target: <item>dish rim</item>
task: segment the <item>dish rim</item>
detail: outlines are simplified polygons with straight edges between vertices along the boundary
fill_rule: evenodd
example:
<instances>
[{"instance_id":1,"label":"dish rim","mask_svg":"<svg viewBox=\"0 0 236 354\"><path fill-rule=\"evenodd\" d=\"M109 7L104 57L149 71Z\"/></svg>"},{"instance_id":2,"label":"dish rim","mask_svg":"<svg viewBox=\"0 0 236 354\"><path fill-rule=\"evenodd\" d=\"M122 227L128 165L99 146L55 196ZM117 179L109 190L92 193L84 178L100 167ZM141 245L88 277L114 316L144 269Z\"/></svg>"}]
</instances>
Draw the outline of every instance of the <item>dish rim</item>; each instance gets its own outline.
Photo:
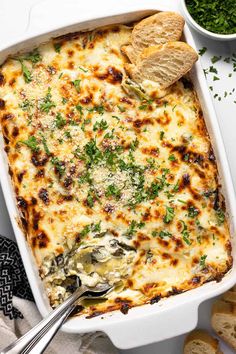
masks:
<instances>
[{"instance_id":1,"label":"dish rim","mask_svg":"<svg viewBox=\"0 0 236 354\"><path fill-rule=\"evenodd\" d=\"M134 308L129 312L129 317L125 316L117 311L110 313L104 315L105 320L101 321L101 317L85 320L81 317L75 317L63 326L63 331L71 333L82 333L95 330L101 330L108 334L114 344L120 348L126 349L137 346L148 344L178 335L192 329L197 324L197 310L200 303L229 289L235 283L233 272L236 280L235 260L232 269L225 275L220 283L211 282L200 287L161 301L157 304L153 305L149 304ZM201 96L207 105L205 108L204 117L214 150L218 152L217 162L218 168L222 167L221 176L225 185L226 192L222 193L229 198L229 202L227 210L231 212L233 231L235 228L235 221L236 211L234 194L234 190L224 147L219 128L210 96L205 80L200 63L198 61L193 71L193 82L195 74L196 83L194 82L195 91ZM34 260L24 235L15 218L18 214L10 180L8 173L8 165L0 171L0 179L3 189L4 195L18 245L21 253L28 278L38 307L44 317L50 310L47 297L43 288L42 282L35 268ZM159 6L156 8L147 5L144 7L140 5L131 10L122 12L118 11L116 15L107 13L105 16L96 18L92 17L89 21L95 22L104 19L110 19L110 24L114 24L113 17L118 16L138 14L150 14L159 11L163 11L170 10ZM137 329L137 320L143 329L142 336L134 341L134 338L129 338L128 333L134 325ZM192 36L187 26L185 26L184 33L187 42L196 49ZM153 323L155 327L161 323L164 325L164 329L158 333L151 331L149 326ZM183 318L183 307L186 312L186 323L178 323L179 329L173 317ZM3 146L1 136L1 144L0 163L5 164ZM12 47L24 45L24 38L18 42ZM47 32L48 40L51 38L54 31ZM78 20L77 25L88 22ZM136 329L133 329L132 335L136 336ZM65 31L68 26L64 26L60 30ZM216 148L212 140L217 141ZM30 40L36 40L33 35ZM28 45L29 37L25 39ZM169 316L172 324L167 320ZM203 104L199 96L201 106ZM41 37L40 33L36 37ZM214 133L214 138L210 135ZM82 328L77 327L82 324ZM144 325L144 319L147 320ZM210 134L210 130L214 130ZM223 166L219 166L221 162ZM82 322L86 320L86 324ZM99 27L99 25L93 27Z\"/></svg>"}]
</instances>

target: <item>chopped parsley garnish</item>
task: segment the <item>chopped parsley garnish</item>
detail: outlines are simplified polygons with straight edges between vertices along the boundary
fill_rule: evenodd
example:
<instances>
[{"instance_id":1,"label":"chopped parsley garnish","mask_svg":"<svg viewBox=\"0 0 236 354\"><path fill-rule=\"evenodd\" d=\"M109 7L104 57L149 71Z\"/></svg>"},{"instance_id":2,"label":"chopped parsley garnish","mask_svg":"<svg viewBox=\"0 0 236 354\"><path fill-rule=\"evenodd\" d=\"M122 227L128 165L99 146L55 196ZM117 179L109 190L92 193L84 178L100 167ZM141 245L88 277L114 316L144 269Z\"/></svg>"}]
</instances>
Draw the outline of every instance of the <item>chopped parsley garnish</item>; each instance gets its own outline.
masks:
<instances>
[{"instance_id":1,"label":"chopped parsley garnish","mask_svg":"<svg viewBox=\"0 0 236 354\"><path fill-rule=\"evenodd\" d=\"M95 106L91 108L87 108L87 111L90 112L96 112L100 114L101 115L103 115L105 110L104 106L100 105L96 106Z\"/></svg>"},{"instance_id":2,"label":"chopped parsley garnish","mask_svg":"<svg viewBox=\"0 0 236 354\"><path fill-rule=\"evenodd\" d=\"M89 124L91 121L91 119L87 118L89 119L84 119L81 126L82 131L85 131L85 126Z\"/></svg>"},{"instance_id":3,"label":"chopped parsley garnish","mask_svg":"<svg viewBox=\"0 0 236 354\"><path fill-rule=\"evenodd\" d=\"M199 49L198 53L200 56L204 55L207 50L207 49L208 48L204 47L200 49Z\"/></svg>"},{"instance_id":4,"label":"chopped parsley garnish","mask_svg":"<svg viewBox=\"0 0 236 354\"><path fill-rule=\"evenodd\" d=\"M213 81L216 81L221 80L216 76L214 76L213 79Z\"/></svg>"},{"instance_id":5,"label":"chopped parsley garnish","mask_svg":"<svg viewBox=\"0 0 236 354\"><path fill-rule=\"evenodd\" d=\"M78 180L79 184L89 183L87 184L91 185L92 183L92 179L89 172L87 171L84 172L84 173L79 176Z\"/></svg>"},{"instance_id":6,"label":"chopped parsley garnish","mask_svg":"<svg viewBox=\"0 0 236 354\"><path fill-rule=\"evenodd\" d=\"M172 234L169 232L165 230L163 230L159 232L159 237L161 238L168 237L172 237Z\"/></svg>"},{"instance_id":7,"label":"chopped parsley garnish","mask_svg":"<svg viewBox=\"0 0 236 354\"><path fill-rule=\"evenodd\" d=\"M160 140L163 140L165 132L163 131L161 131L160 134Z\"/></svg>"},{"instance_id":8,"label":"chopped parsley garnish","mask_svg":"<svg viewBox=\"0 0 236 354\"><path fill-rule=\"evenodd\" d=\"M30 111L33 106L33 105L32 101L31 101L27 99L26 99L18 106L24 111Z\"/></svg>"},{"instance_id":9,"label":"chopped parsley garnish","mask_svg":"<svg viewBox=\"0 0 236 354\"><path fill-rule=\"evenodd\" d=\"M82 106L78 104L78 105L75 106L76 109L80 114L81 117L83 114L83 107Z\"/></svg>"},{"instance_id":10,"label":"chopped parsley garnish","mask_svg":"<svg viewBox=\"0 0 236 354\"><path fill-rule=\"evenodd\" d=\"M84 67L79 66L78 68L82 71L86 73L87 71L88 73L88 70L83 68Z\"/></svg>"},{"instance_id":11,"label":"chopped parsley garnish","mask_svg":"<svg viewBox=\"0 0 236 354\"><path fill-rule=\"evenodd\" d=\"M177 181L173 188L174 193L175 192L178 192L179 190L179 181Z\"/></svg>"},{"instance_id":12,"label":"chopped parsley garnish","mask_svg":"<svg viewBox=\"0 0 236 354\"><path fill-rule=\"evenodd\" d=\"M108 125L106 121L102 119L100 122L98 121L97 120L93 127L93 131L102 130L106 130L108 127Z\"/></svg>"},{"instance_id":13,"label":"chopped parsley garnish","mask_svg":"<svg viewBox=\"0 0 236 354\"><path fill-rule=\"evenodd\" d=\"M113 184L112 184L108 186L106 191L105 193L106 197L111 197L111 196L115 198L117 200L119 200L121 196L121 191L118 187Z\"/></svg>"},{"instance_id":14,"label":"chopped parsley garnish","mask_svg":"<svg viewBox=\"0 0 236 354\"><path fill-rule=\"evenodd\" d=\"M81 80L79 79L72 81L72 83L74 86L77 92L80 93L81 87L80 89Z\"/></svg>"},{"instance_id":15,"label":"chopped parsley garnish","mask_svg":"<svg viewBox=\"0 0 236 354\"><path fill-rule=\"evenodd\" d=\"M199 263L201 268L204 269L206 266L206 261L207 255L202 255L200 259L200 263Z\"/></svg>"},{"instance_id":16,"label":"chopped parsley garnish","mask_svg":"<svg viewBox=\"0 0 236 354\"><path fill-rule=\"evenodd\" d=\"M45 97L45 98L42 99L39 107L42 112L49 113L49 112L52 108L56 107L56 104L51 100L52 98L51 92L50 88L49 88L47 93Z\"/></svg>"},{"instance_id":17,"label":"chopped parsley garnish","mask_svg":"<svg viewBox=\"0 0 236 354\"><path fill-rule=\"evenodd\" d=\"M86 200L87 203L90 208L92 208L94 205L94 194L92 190L89 190Z\"/></svg>"},{"instance_id":18,"label":"chopped parsley garnish","mask_svg":"<svg viewBox=\"0 0 236 354\"><path fill-rule=\"evenodd\" d=\"M32 81L32 75L28 68L27 67L21 59L20 61L21 67L24 79L26 83L28 83Z\"/></svg>"},{"instance_id":19,"label":"chopped parsley garnish","mask_svg":"<svg viewBox=\"0 0 236 354\"><path fill-rule=\"evenodd\" d=\"M30 136L27 140L23 141L20 141L20 142L28 147L34 152L39 152L40 149L39 148L37 140L34 136Z\"/></svg>"},{"instance_id":20,"label":"chopped parsley garnish","mask_svg":"<svg viewBox=\"0 0 236 354\"><path fill-rule=\"evenodd\" d=\"M51 153L48 147L47 142L45 137L42 133L40 134L42 138L42 142L45 152L47 155L51 155Z\"/></svg>"},{"instance_id":21,"label":"chopped parsley garnish","mask_svg":"<svg viewBox=\"0 0 236 354\"><path fill-rule=\"evenodd\" d=\"M221 60L222 57L220 56L213 56L211 59L212 64L213 64Z\"/></svg>"},{"instance_id":22,"label":"chopped parsley garnish","mask_svg":"<svg viewBox=\"0 0 236 354\"><path fill-rule=\"evenodd\" d=\"M57 113L56 117L55 122L56 127L59 129L63 128L66 124L66 119L64 118L63 117L61 113L59 113L61 112Z\"/></svg>"},{"instance_id":23,"label":"chopped parsley garnish","mask_svg":"<svg viewBox=\"0 0 236 354\"><path fill-rule=\"evenodd\" d=\"M85 237L90 231L90 226L88 225L86 225L79 234L80 237Z\"/></svg>"},{"instance_id":24,"label":"chopped parsley garnish","mask_svg":"<svg viewBox=\"0 0 236 354\"><path fill-rule=\"evenodd\" d=\"M216 213L216 217L218 226L220 226L224 223L225 219L225 215L223 210L221 209L217 209L215 213Z\"/></svg>"},{"instance_id":25,"label":"chopped parsley garnish","mask_svg":"<svg viewBox=\"0 0 236 354\"><path fill-rule=\"evenodd\" d=\"M35 64L42 60L42 58L38 50L39 49L37 49L33 50L34 51L28 53L21 58L24 60L31 61L33 65L34 64Z\"/></svg>"},{"instance_id":26,"label":"chopped parsley garnish","mask_svg":"<svg viewBox=\"0 0 236 354\"><path fill-rule=\"evenodd\" d=\"M235 0L220 1L218 0L186 0L186 3L189 13L198 24L207 30L214 33L225 34L231 34L236 33L235 3Z\"/></svg>"},{"instance_id":27,"label":"chopped parsley garnish","mask_svg":"<svg viewBox=\"0 0 236 354\"><path fill-rule=\"evenodd\" d=\"M176 161L176 159L175 155L171 154L168 159L170 161Z\"/></svg>"},{"instance_id":28,"label":"chopped parsley garnish","mask_svg":"<svg viewBox=\"0 0 236 354\"><path fill-rule=\"evenodd\" d=\"M62 160L61 162L57 157L52 157L51 162L55 167L56 171L59 173L60 177L64 175L65 171L65 166Z\"/></svg>"},{"instance_id":29,"label":"chopped parsley garnish","mask_svg":"<svg viewBox=\"0 0 236 354\"><path fill-rule=\"evenodd\" d=\"M91 227L91 231L94 232L101 232L101 221L100 221L96 224L92 224Z\"/></svg>"},{"instance_id":30,"label":"chopped parsley garnish","mask_svg":"<svg viewBox=\"0 0 236 354\"><path fill-rule=\"evenodd\" d=\"M209 71L209 72L213 73L218 74L218 73L217 69L212 66L210 66Z\"/></svg>"},{"instance_id":31,"label":"chopped parsley garnish","mask_svg":"<svg viewBox=\"0 0 236 354\"><path fill-rule=\"evenodd\" d=\"M57 53L60 53L61 49L61 44L59 43L54 43L54 48Z\"/></svg>"},{"instance_id":32,"label":"chopped parsley garnish","mask_svg":"<svg viewBox=\"0 0 236 354\"><path fill-rule=\"evenodd\" d=\"M166 213L163 219L164 223L170 223L174 218L174 209L175 208L171 207L166 206Z\"/></svg>"},{"instance_id":33,"label":"chopped parsley garnish","mask_svg":"<svg viewBox=\"0 0 236 354\"><path fill-rule=\"evenodd\" d=\"M139 144L139 140L138 142L137 137L135 140L131 142L130 146L130 150L133 151L135 151Z\"/></svg>"},{"instance_id":34,"label":"chopped parsley garnish","mask_svg":"<svg viewBox=\"0 0 236 354\"><path fill-rule=\"evenodd\" d=\"M189 206L188 211L188 215L189 217L193 218L197 216L198 216L199 212L199 210L193 206Z\"/></svg>"},{"instance_id":35,"label":"chopped parsley garnish","mask_svg":"<svg viewBox=\"0 0 236 354\"><path fill-rule=\"evenodd\" d=\"M181 233L183 237L184 242L188 245L191 245L191 242L189 238L190 237L189 233L187 229L187 226L184 221L180 220L181 224L182 222L182 228L183 226Z\"/></svg>"},{"instance_id":36,"label":"chopped parsley garnish","mask_svg":"<svg viewBox=\"0 0 236 354\"><path fill-rule=\"evenodd\" d=\"M130 224L129 228L126 233L127 236L132 236L137 232L137 228L140 229L144 227L146 225L144 224L146 223L142 222L139 223L134 220L132 220Z\"/></svg>"},{"instance_id":37,"label":"chopped parsley garnish","mask_svg":"<svg viewBox=\"0 0 236 354\"><path fill-rule=\"evenodd\" d=\"M97 164L102 158L102 153L99 149L96 144L96 140L94 139L92 139L85 145L84 150L86 154L88 164L92 164L93 163Z\"/></svg>"},{"instance_id":38,"label":"chopped parsley garnish","mask_svg":"<svg viewBox=\"0 0 236 354\"><path fill-rule=\"evenodd\" d=\"M68 99L64 97L63 96L62 101L63 105L67 103L68 101Z\"/></svg>"},{"instance_id":39,"label":"chopped parsley garnish","mask_svg":"<svg viewBox=\"0 0 236 354\"><path fill-rule=\"evenodd\" d=\"M70 131L66 131L65 130L64 135L67 139L72 139L72 137Z\"/></svg>"}]
</instances>

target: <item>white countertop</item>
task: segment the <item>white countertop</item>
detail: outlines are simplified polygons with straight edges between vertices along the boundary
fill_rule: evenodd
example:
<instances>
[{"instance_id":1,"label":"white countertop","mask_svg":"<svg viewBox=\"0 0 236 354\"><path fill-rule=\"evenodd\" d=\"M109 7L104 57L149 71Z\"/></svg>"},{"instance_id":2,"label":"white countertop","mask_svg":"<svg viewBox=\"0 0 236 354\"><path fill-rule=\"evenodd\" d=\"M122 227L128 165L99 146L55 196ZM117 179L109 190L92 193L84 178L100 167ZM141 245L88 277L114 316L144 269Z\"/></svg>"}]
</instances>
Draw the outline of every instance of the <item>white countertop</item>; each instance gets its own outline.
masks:
<instances>
[{"instance_id":1,"label":"white countertop","mask_svg":"<svg viewBox=\"0 0 236 354\"><path fill-rule=\"evenodd\" d=\"M216 111L224 142L231 170L233 181L236 189L236 102L236 73L232 69L232 64L220 61L213 65L219 70L217 75L221 80L212 82L213 74L207 75L208 84L213 87L212 98ZM0 0L0 42L6 42L15 36L25 31L30 23L29 18L33 11L31 6L37 7L38 4L42 4L45 0ZM207 51L201 58L203 68L209 68L211 64L210 58L215 55L226 57L231 56L233 52L236 53L236 41L228 42L224 42L212 41L192 31L195 40L198 48L207 47ZM166 341L130 350L121 351L121 353L126 354L180 354L182 351L184 336L180 336ZM0 190L0 234L14 239L13 231L11 226L3 197L1 187ZM203 328L210 329L210 323L209 323L212 299L202 304L199 309L199 327ZM157 3L178 8L178 0L155 0L156 7ZM45 15L45 25L54 16L56 16L56 7L54 13ZM225 354L233 354L233 351L228 348L222 343L222 349ZM232 95L228 95L224 98L224 92L230 92L235 86L235 91ZM110 0L110 6L115 7L118 0ZM216 92L222 97L221 101L213 97ZM73 2L78 0L67 0L67 4L73 7ZM93 5L100 3L96 0L88 0ZM57 0L56 5L60 6L64 0ZM119 0L119 2L127 2L127 0ZM229 73L233 73L232 77L228 76ZM51 2L55 2L55 0L46 0ZM134 2L140 0L129 0Z\"/></svg>"}]
</instances>

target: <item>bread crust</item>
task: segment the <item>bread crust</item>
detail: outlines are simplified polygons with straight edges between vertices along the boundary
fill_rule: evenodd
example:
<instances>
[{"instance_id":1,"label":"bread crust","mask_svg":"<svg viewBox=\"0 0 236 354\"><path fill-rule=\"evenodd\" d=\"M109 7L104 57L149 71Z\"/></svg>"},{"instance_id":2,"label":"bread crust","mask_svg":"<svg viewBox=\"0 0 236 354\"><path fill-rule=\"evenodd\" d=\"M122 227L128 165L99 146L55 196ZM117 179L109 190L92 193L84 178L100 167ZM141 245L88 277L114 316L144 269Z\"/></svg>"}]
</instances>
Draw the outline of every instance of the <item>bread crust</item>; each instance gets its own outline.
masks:
<instances>
[{"instance_id":1,"label":"bread crust","mask_svg":"<svg viewBox=\"0 0 236 354\"><path fill-rule=\"evenodd\" d=\"M230 346L236 350L236 329L235 331L236 325L236 304L230 302L226 302L221 300L218 300L213 304L212 311L211 323L213 328L218 335L219 336Z\"/></svg>"},{"instance_id":2,"label":"bread crust","mask_svg":"<svg viewBox=\"0 0 236 354\"><path fill-rule=\"evenodd\" d=\"M209 353L214 354L219 354L223 353L220 350L219 345L219 341L211 336L207 331L200 329L196 329L188 334L185 340L184 347L184 354L191 354L190 349L190 344L194 345L194 342L199 343L199 345L198 349L200 349L200 345L204 346L204 347L208 346Z\"/></svg>"},{"instance_id":3,"label":"bread crust","mask_svg":"<svg viewBox=\"0 0 236 354\"><path fill-rule=\"evenodd\" d=\"M144 49L137 59L136 65L131 64L126 67L128 73L132 79L138 82L141 82L146 79L159 83L160 87L164 89L170 86L188 72L192 68L193 64L197 61L198 57L197 53L185 42L169 42L161 45L149 47Z\"/></svg>"},{"instance_id":4,"label":"bread crust","mask_svg":"<svg viewBox=\"0 0 236 354\"><path fill-rule=\"evenodd\" d=\"M135 55L137 55L145 48L151 46L165 43L169 41L178 41L181 37L183 29L185 22L183 17L177 13L173 12L160 12L144 19L134 26L131 37L132 44L134 49Z\"/></svg>"}]
</instances>

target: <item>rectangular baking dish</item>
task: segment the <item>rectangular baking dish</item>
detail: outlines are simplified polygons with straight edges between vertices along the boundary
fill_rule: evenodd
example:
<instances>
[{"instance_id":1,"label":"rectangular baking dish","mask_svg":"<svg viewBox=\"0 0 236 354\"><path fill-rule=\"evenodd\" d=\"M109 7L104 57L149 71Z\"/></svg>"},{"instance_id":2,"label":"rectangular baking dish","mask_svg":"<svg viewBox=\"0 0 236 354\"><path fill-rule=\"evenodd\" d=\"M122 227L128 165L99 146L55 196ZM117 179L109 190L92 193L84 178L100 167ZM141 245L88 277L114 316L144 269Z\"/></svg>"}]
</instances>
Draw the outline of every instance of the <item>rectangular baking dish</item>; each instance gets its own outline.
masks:
<instances>
[{"instance_id":1,"label":"rectangular baking dish","mask_svg":"<svg viewBox=\"0 0 236 354\"><path fill-rule=\"evenodd\" d=\"M182 334L193 329L197 325L199 304L205 300L220 294L229 289L236 281L236 266L235 262L236 252L234 239L236 208L234 191L224 146L209 92L200 63L198 61L190 73L201 104L205 120L217 160L222 190L226 200L227 212L229 218L232 241L232 253L234 260L232 269L228 272L220 282L213 281L193 290L161 300L158 304L145 305L131 309L126 316L117 311L93 318L87 319L82 316L73 317L63 325L62 330L69 333L83 333L97 331L104 331L118 348L126 349L156 342ZM104 0L99 5L98 16L93 15L94 9L86 8L78 14L76 19L71 20L59 28L54 24L46 31L39 27L35 26L36 22L41 23L40 18L41 7L32 10L38 17L29 31L19 37L13 42L0 48L0 65L8 55L20 51L30 49L54 37L75 31L92 29L101 26L116 23L126 23L138 20L157 11L168 10L172 9L156 5L157 1L147 0L144 5L132 1L128 4L121 3L111 7L110 1ZM34 260L23 233L18 223L18 212L9 174L7 158L4 148L3 138L1 133L0 138L0 179L9 214L26 271L37 306L42 316L46 316L51 309ZM186 42L196 49L192 36L186 24L183 35ZM45 1L44 6L50 13L50 7L54 3L49 1L47 6ZM70 2L69 10L76 9L77 4ZM63 7L59 12L63 15Z\"/></svg>"}]
</instances>

